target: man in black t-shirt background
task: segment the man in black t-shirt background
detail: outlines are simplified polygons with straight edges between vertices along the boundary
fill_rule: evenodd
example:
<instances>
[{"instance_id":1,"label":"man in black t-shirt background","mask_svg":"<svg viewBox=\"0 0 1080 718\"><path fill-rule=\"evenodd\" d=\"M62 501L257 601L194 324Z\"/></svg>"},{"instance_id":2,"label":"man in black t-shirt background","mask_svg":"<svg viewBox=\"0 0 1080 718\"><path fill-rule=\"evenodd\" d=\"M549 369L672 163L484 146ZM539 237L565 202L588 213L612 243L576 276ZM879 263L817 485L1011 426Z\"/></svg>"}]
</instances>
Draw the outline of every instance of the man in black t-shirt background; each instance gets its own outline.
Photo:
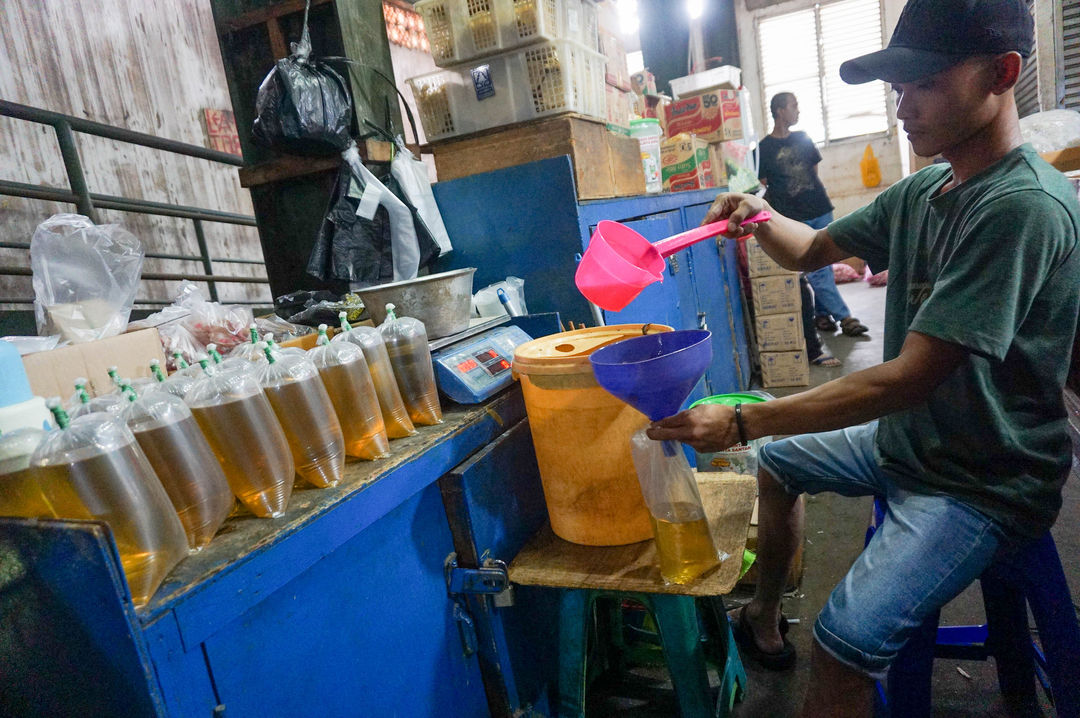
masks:
<instances>
[{"instance_id":1,"label":"man in black t-shirt background","mask_svg":"<svg viewBox=\"0 0 1080 718\"><path fill-rule=\"evenodd\" d=\"M833 219L833 207L817 172L817 166L822 158L812 139L804 132L789 129L798 122L799 112L797 99L793 93L784 92L774 95L769 104L774 123L773 131L760 142L759 179L766 188L765 200L785 216L801 221L815 229L824 229ZM818 329L825 331L836 331L838 322L843 333L849 336L857 336L867 333L868 328L851 315L850 310L837 290L831 265L805 274L815 294L815 321Z\"/></svg>"}]
</instances>

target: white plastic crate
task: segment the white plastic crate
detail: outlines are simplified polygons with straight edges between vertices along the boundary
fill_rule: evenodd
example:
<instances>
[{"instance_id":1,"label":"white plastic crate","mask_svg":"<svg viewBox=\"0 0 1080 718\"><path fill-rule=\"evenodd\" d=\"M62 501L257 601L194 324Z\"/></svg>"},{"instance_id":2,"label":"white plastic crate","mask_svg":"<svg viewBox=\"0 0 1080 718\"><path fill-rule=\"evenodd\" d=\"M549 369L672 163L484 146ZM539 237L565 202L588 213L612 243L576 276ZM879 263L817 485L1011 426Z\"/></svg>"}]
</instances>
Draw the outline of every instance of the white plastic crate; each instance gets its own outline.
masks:
<instances>
[{"instance_id":1,"label":"white plastic crate","mask_svg":"<svg viewBox=\"0 0 1080 718\"><path fill-rule=\"evenodd\" d=\"M604 58L601 54L570 41L563 40L538 44L484 59L466 67L444 70L408 80L427 139L432 141L552 115L573 112L601 119L605 118Z\"/></svg>"},{"instance_id":2,"label":"white plastic crate","mask_svg":"<svg viewBox=\"0 0 1080 718\"><path fill-rule=\"evenodd\" d=\"M592 49L597 47L597 9L591 0L420 0L414 7L422 15L432 57L439 67L449 68L480 58L500 53L536 42L570 39Z\"/></svg>"}]
</instances>

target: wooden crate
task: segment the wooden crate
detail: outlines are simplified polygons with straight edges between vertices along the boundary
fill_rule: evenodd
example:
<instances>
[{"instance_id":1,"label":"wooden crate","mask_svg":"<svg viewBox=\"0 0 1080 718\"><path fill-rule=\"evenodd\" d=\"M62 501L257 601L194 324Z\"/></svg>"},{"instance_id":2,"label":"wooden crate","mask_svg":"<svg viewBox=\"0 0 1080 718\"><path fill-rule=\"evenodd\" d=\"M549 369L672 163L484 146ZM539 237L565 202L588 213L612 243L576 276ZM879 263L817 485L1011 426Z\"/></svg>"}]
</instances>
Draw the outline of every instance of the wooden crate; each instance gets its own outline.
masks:
<instances>
[{"instance_id":1,"label":"wooden crate","mask_svg":"<svg viewBox=\"0 0 1080 718\"><path fill-rule=\"evenodd\" d=\"M563 155L569 155L573 163L577 196L580 201L645 194L645 182L638 140L608 131L603 121L568 115L499 128L430 144L426 149L434 154L438 179L444 181Z\"/></svg>"}]
</instances>

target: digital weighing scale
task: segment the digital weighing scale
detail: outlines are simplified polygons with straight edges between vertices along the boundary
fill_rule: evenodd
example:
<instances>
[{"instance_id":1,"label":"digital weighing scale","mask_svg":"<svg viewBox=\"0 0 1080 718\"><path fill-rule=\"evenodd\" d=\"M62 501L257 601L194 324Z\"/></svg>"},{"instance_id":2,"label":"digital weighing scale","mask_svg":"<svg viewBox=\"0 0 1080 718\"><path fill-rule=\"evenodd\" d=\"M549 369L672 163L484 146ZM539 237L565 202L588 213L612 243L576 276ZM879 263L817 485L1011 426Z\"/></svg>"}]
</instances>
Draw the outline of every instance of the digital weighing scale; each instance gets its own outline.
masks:
<instances>
[{"instance_id":1,"label":"digital weighing scale","mask_svg":"<svg viewBox=\"0 0 1080 718\"><path fill-rule=\"evenodd\" d=\"M512 383L511 366L516 347L533 339L517 326L499 326L509 321L506 315L497 318L476 320L467 330L458 334L432 341L432 359L440 392L458 404L475 404L483 401Z\"/></svg>"}]
</instances>

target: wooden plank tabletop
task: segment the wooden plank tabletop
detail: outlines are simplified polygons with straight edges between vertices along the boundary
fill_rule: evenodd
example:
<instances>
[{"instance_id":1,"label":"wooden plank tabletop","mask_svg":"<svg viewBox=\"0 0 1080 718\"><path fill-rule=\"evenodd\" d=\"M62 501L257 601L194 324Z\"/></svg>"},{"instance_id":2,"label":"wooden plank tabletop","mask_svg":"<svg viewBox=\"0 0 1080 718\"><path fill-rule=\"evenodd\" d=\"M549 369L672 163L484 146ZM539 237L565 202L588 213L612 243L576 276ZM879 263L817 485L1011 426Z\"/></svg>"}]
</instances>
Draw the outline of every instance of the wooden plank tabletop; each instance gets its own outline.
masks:
<instances>
[{"instance_id":1,"label":"wooden plank tabletop","mask_svg":"<svg viewBox=\"0 0 1080 718\"><path fill-rule=\"evenodd\" d=\"M599 589L699 596L715 596L729 593L738 581L749 523L757 491L755 478L720 473L698 474L699 489L713 535L719 549L730 556L694 582L685 585L665 584L660 575L655 544L650 540L624 546L596 547L574 544L558 538L547 524L530 540L509 566L509 579L516 584L568 588Z\"/></svg>"}]
</instances>

